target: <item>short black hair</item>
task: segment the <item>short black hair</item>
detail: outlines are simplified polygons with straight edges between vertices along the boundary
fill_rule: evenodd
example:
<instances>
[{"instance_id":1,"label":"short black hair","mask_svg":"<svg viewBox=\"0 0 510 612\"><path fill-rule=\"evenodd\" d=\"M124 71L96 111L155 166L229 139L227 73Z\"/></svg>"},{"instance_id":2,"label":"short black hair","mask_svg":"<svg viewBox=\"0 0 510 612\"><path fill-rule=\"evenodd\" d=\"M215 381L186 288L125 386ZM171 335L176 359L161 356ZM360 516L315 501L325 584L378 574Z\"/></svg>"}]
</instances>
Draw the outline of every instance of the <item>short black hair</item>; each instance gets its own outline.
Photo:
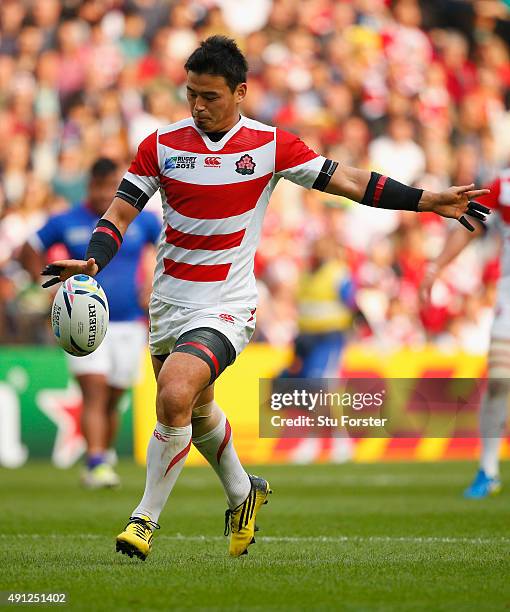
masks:
<instances>
[{"instance_id":1,"label":"short black hair","mask_svg":"<svg viewBox=\"0 0 510 612\"><path fill-rule=\"evenodd\" d=\"M191 71L200 74L208 74L216 76L223 76L231 91L234 92L238 85L245 82L247 77L248 67L246 59L234 40L225 36L214 35L201 42L200 46L192 53L186 62L184 67L187 72Z\"/></svg>"},{"instance_id":2,"label":"short black hair","mask_svg":"<svg viewBox=\"0 0 510 612\"><path fill-rule=\"evenodd\" d=\"M117 171L118 169L118 164L111 159L106 157L99 157L94 163L91 168L90 173L91 178L98 179L104 178Z\"/></svg>"}]
</instances>

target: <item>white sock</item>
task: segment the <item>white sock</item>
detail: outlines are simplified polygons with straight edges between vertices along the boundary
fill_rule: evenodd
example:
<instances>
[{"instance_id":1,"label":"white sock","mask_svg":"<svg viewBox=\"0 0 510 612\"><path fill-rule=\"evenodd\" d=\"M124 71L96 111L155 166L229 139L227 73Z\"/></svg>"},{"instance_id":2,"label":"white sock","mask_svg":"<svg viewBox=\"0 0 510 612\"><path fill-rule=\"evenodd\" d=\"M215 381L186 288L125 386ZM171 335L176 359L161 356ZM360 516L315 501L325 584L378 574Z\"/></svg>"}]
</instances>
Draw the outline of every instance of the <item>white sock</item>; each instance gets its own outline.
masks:
<instances>
[{"instance_id":1,"label":"white sock","mask_svg":"<svg viewBox=\"0 0 510 612\"><path fill-rule=\"evenodd\" d=\"M499 472L499 456L501 441L505 428L507 413L508 395L506 392L498 395L489 395L487 392L482 402L480 413L480 419L481 441L482 447L481 452L480 467L485 471L486 475L493 478L498 476Z\"/></svg>"},{"instance_id":2,"label":"white sock","mask_svg":"<svg viewBox=\"0 0 510 612\"><path fill-rule=\"evenodd\" d=\"M251 483L247 473L243 468L234 447L230 425L225 415L216 404L213 409L221 412L220 421L212 430L200 436L192 438L193 444L210 464L218 475L224 487L229 507L233 509L243 503L249 495L251 488Z\"/></svg>"},{"instance_id":3,"label":"white sock","mask_svg":"<svg viewBox=\"0 0 510 612\"><path fill-rule=\"evenodd\" d=\"M152 521L157 522L170 493L181 471L191 446L191 425L183 427L170 427L157 422L155 429L149 443L147 451L147 471L145 491L140 503L130 516L148 516Z\"/></svg>"}]
</instances>

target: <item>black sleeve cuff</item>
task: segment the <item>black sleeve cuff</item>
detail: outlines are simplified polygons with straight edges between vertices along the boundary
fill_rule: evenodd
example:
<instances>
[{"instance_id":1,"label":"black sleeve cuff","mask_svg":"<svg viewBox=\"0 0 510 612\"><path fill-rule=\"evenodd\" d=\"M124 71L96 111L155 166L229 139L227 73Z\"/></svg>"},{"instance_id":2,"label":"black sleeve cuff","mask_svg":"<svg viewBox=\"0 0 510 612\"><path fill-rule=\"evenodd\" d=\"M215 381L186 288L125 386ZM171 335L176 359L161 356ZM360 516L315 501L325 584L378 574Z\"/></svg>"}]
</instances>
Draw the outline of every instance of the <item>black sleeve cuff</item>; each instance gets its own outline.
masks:
<instances>
[{"instance_id":1,"label":"black sleeve cuff","mask_svg":"<svg viewBox=\"0 0 510 612\"><path fill-rule=\"evenodd\" d=\"M328 159L326 159L312 187L312 188L320 191L324 191L328 185L332 176L334 173L339 163Z\"/></svg>"},{"instance_id":2,"label":"black sleeve cuff","mask_svg":"<svg viewBox=\"0 0 510 612\"><path fill-rule=\"evenodd\" d=\"M122 179L120 184L116 193L116 197L122 199L140 211L144 208L150 197L141 189L126 179Z\"/></svg>"}]
</instances>

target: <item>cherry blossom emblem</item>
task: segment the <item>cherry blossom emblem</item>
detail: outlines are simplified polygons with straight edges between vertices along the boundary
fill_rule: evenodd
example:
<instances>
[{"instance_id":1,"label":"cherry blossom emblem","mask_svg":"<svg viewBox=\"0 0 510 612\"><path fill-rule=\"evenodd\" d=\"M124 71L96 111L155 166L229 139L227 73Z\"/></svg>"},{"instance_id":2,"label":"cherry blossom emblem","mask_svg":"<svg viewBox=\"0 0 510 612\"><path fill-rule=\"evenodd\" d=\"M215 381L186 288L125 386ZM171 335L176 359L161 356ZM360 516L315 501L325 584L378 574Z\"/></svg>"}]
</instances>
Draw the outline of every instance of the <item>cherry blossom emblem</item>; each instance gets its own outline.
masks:
<instances>
[{"instance_id":1,"label":"cherry blossom emblem","mask_svg":"<svg viewBox=\"0 0 510 612\"><path fill-rule=\"evenodd\" d=\"M255 169L256 165L252 157L248 154L244 154L236 163L236 172L242 175L249 175L253 174Z\"/></svg>"}]
</instances>

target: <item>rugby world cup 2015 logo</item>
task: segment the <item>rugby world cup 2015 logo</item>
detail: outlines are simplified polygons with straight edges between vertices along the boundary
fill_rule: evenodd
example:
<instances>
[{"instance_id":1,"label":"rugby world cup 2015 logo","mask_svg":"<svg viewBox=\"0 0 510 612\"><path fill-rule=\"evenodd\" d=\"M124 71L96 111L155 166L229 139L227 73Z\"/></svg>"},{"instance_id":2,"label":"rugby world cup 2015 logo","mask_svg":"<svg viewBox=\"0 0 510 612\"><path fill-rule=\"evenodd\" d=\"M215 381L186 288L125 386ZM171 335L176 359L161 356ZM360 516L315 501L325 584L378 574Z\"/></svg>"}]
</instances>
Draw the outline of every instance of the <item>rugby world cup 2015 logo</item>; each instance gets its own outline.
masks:
<instances>
[{"instance_id":1,"label":"rugby world cup 2015 logo","mask_svg":"<svg viewBox=\"0 0 510 612\"><path fill-rule=\"evenodd\" d=\"M164 170L185 169L195 169L196 165L197 156L173 156L164 160Z\"/></svg>"},{"instance_id":2,"label":"rugby world cup 2015 logo","mask_svg":"<svg viewBox=\"0 0 510 612\"><path fill-rule=\"evenodd\" d=\"M253 159L249 154L245 154L236 162L236 172L242 175L250 175L254 174L254 169L255 171L256 164Z\"/></svg>"}]
</instances>

